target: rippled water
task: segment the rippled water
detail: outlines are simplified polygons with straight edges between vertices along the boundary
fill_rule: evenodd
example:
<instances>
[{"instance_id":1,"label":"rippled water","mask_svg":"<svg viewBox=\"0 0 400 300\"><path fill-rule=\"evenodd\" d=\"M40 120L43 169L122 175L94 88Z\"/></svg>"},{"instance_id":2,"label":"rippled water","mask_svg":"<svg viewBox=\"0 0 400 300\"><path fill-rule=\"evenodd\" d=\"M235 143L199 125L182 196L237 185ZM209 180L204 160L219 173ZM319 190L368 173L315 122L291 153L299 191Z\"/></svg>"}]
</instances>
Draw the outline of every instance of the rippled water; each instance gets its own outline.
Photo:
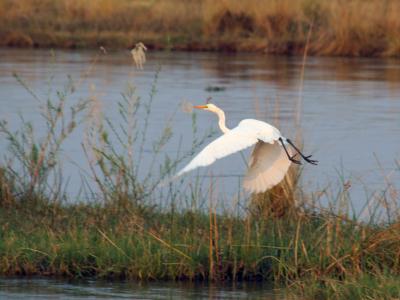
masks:
<instances>
[{"instance_id":1,"label":"rippled water","mask_svg":"<svg viewBox=\"0 0 400 300\"><path fill-rule=\"evenodd\" d=\"M71 282L63 280L35 279L19 279L0 279L0 298L3 299L144 299L241 299L256 299L275 300L282 299L282 293L278 291L274 291L271 287L259 284L212 285L180 283L166 283L154 282L147 284L143 284L128 282L81 281L79 282Z\"/></svg>"},{"instance_id":2,"label":"rippled water","mask_svg":"<svg viewBox=\"0 0 400 300\"><path fill-rule=\"evenodd\" d=\"M233 128L242 118L256 118L275 124L287 137L295 137L300 88L302 96L300 129L304 142L304 152L313 154L321 163L316 167L304 165L303 185L312 192L327 188L336 191L342 177L351 184L350 192L356 207L362 208L368 195L377 190L386 190L389 181L399 188L400 176L395 161L400 161L400 60L384 59L308 57L303 83L301 79L302 57L273 57L255 54L242 54L150 52L144 71L135 70L128 51L110 53L102 57L90 68L96 52L86 51L56 51L53 57L48 50L18 50L2 49L0 53L0 119L7 119L15 129L20 123L17 117L19 113L35 124L39 124L39 115L36 102L12 75L14 71L29 84L42 98L48 91L48 78L53 74L53 87L61 87L66 81L66 74L70 75L77 81L86 76L73 99L83 98L93 93L102 101L102 108L113 121L117 122L116 103L128 83L134 83L143 97L147 97L157 67L162 66L157 87L158 93L154 101L148 137L158 136L167 119L173 116L174 141L164 151L171 154L177 152L177 142L182 139L184 149L190 149L192 139L191 116L178 108L183 101L201 105L209 97L226 111L228 125ZM238 178L229 176L243 173L246 165L238 154L214 164L212 168L201 170L200 175L217 175L218 193L223 193L229 203L231 196L237 194ZM77 190L80 183L80 177L75 175L78 171L71 161L84 165L84 157L81 148L82 131L78 131L65 145L65 173L70 177L70 190ZM212 126L216 128L216 117L206 112L198 112L199 132L204 132ZM146 155L151 156L151 148L147 147ZM0 146L4 152L4 140Z\"/></svg>"}]
</instances>

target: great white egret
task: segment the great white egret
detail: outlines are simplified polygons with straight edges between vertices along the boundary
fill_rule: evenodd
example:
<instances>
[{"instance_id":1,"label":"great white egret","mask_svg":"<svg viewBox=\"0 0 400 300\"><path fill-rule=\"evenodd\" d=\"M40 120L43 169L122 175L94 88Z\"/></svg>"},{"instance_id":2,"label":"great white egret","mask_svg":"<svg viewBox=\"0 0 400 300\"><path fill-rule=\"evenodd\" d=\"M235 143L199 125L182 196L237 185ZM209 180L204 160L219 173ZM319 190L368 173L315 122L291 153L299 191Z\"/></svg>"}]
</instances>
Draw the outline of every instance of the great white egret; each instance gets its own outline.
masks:
<instances>
[{"instance_id":1,"label":"great white egret","mask_svg":"<svg viewBox=\"0 0 400 300\"><path fill-rule=\"evenodd\" d=\"M298 154L307 162L311 164L316 165L318 161L310 159L311 155L305 156L293 143L290 139L283 137L278 129L271 125L265 122L253 119L246 119L241 121L238 126L232 129L227 128L225 122L225 112L210 102L205 105L198 105L193 107L215 113L218 117L218 126L224 134L208 145L181 170L177 173L175 177L179 177L183 174L199 167L204 167L210 165L219 159L249 147L255 145L250 158L248 170L244 178L243 185L245 189L250 192L257 193L263 192L271 188L280 182L284 177L291 163L300 164L302 163L294 158ZM289 145L294 149L295 153L293 156Z\"/></svg>"}]
</instances>

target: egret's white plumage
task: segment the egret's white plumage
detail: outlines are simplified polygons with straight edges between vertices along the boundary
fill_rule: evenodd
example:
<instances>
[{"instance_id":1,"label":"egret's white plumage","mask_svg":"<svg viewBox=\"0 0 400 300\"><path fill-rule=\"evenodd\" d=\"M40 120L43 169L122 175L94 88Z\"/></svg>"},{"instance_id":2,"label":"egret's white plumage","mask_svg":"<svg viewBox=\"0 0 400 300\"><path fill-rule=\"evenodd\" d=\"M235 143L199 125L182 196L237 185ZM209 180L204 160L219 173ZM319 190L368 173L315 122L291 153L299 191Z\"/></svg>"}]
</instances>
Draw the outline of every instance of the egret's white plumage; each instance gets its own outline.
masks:
<instances>
[{"instance_id":1,"label":"egret's white plumage","mask_svg":"<svg viewBox=\"0 0 400 300\"><path fill-rule=\"evenodd\" d=\"M278 129L267 123L258 120L250 119L246 119L241 121L238 126L231 130L226 127L225 122L225 115L223 111L213 104L209 104L195 107L217 113L219 120L219 127L224 134L205 147L198 155L194 157L190 163L177 173L176 178L196 168L210 165L219 159L252 146L256 145L250 158L249 164L249 168L244 178L244 188L253 193L264 192L280 182L284 177L292 161L299 164L299 161L294 160L289 151L285 146L287 139L282 136ZM316 161L309 160L310 156L304 157L302 153L298 152L306 161L316 164Z\"/></svg>"},{"instance_id":2,"label":"egret's white plumage","mask_svg":"<svg viewBox=\"0 0 400 300\"><path fill-rule=\"evenodd\" d=\"M190 163L177 174L177 177L198 167L205 167L215 162L216 160L224 157L244 149L256 144L261 137L258 133L262 131L251 131L251 126L252 122L257 120L243 120L237 127L229 131L218 138L205 147Z\"/></svg>"},{"instance_id":3,"label":"egret's white plumage","mask_svg":"<svg viewBox=\"0 0 400 300\"><path fill-rule=\"evenodd\" d=\"M290 166L291 162L288 158L281 145L276 142L272 144L266 143L260 141L255 146L250 158L249 167L243 181L243 185L245 189L254 193L262 192L271 188L280 182L284 177Z\"/></svg>"}]
</instances>

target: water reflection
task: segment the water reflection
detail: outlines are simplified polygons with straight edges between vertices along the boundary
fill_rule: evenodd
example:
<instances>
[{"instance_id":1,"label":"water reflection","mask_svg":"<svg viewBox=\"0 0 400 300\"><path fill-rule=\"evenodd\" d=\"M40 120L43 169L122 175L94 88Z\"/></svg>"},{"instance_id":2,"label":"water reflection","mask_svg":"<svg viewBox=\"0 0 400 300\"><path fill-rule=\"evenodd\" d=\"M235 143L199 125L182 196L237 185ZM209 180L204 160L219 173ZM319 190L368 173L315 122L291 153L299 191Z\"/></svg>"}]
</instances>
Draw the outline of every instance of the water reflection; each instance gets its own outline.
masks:
<instances>
[{"instance_id":1,"label":"water reflection","mask_svg":"<svg viewBox=\"0 0 400 300\"><path fill-rule=\"evenodd\" d=\"M117 298L138 299L259 299L272 300L283 299L282 292L264 284L250 283L229 284L221 285L213 285L201 283L182 283L150 282L152 283L95 281L91 280L83 281L71 281L40 278L29 279L23 278L15 279L0 279L0 299L52 299L56 298L60 299L113 299Z\"/></svg>"},{"instance_id":2,"label":"water reflection","mask_svg":"<svg viewBox=\"0 0 400 300\"><path fill-rule=\"evenodd\" d=\"M251 80L269 81L277 85L282 89L292 87L298 80L299 69L295 62L299 58L288 57L284 59L277 59L271 56L257 56L249 54L245 55L241 54L216 54L215 59L206 57L201 62L201 66L209 75L220 79Z\"/></svg>"}]
</instances>

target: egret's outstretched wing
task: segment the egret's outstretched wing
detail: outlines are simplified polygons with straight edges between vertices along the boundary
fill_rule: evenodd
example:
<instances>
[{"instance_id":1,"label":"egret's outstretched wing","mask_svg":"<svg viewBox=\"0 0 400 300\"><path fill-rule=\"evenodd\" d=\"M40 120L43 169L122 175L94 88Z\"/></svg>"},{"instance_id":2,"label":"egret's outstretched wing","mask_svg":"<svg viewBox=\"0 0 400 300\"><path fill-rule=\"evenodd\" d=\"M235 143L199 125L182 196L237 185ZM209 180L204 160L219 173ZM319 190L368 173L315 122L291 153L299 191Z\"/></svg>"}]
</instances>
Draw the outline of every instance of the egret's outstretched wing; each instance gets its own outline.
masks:
<instances>
[{"instance_id":1,"label":"egret's outstretched wing","mask_svg":"<svg viewBox=\"0 0 400 300\"><path fill-rule=\"evenodd\" d=\"M205 147L197 156L193 158L191 162L180 171L173 178L177 178L185 173L197 168L207 166L213 163L218 159L222 158L234 153L245 149L255 144L259 141L272 144L281 137L280 132L274 127L264 122L251 119L245 119L240 122L238 126L223 135Z\"/></svg>"},{"instance_id":2,"label":"egret's outstretched wing","mask_svg":"<svg viewBox=\"0 0 400 300\"><path fill-rule=\"evenodd\" d=\"M282 147L279 143L274 143L272 144L259 141L254 148L250 159L248 171L244 178L243 185L246 190L253 193L258 193L263 192L271 188L280 182L284 177L291 163Z\"/></svg>"},{"instance_id":3,"label":"egret's outstretched wing","mask_svg":"<svg viewBox=\"0 0 400 300\"><path fill-rule=\"evenodd\" d=\"M242 121L237 127L231 130L218 138L205 147L199 154L192 159L192 161L176 174L175 178L180 176L187 172L197 168L207 166L213 163L218 159L222 158L239 151L249 147L257 143L259 139L258 131L254 128L245 122Z\"/></svg>"}]
</instances>

